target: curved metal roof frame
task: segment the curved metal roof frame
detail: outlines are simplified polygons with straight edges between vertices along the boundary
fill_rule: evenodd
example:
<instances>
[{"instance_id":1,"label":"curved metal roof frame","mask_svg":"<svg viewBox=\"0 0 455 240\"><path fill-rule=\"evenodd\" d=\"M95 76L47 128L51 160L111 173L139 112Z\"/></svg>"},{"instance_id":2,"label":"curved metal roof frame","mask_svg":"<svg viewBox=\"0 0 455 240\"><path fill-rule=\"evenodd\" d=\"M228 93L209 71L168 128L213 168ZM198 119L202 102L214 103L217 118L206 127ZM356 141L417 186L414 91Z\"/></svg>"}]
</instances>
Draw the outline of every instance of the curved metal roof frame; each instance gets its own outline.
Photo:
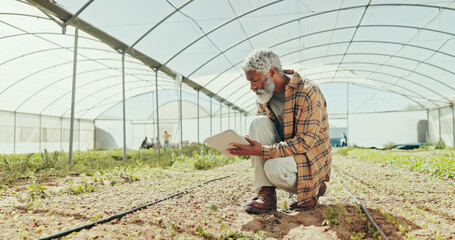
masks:
<instances>
[{"instance_id":1,"label":"curved metal roof frame","mask_svg":"<svg viewBox=\"0 0 455 240\"><path fill-rule=\"evenodd\" d=\"M335 28L331 30L325 30L317 32L306 34L283 41L273 45L269 48L273 48L294 40L301 38L333 31L338 30L342 30L355 28L357 27L344 27L340 28ZM280 57L284 57L290 54L303 51L310 49L327 46L339 44L345 44L350 42L343 41L341 42L332 42L309 47L300 49L286 54L280 55ZM229 67L225 70L220 73L205 84L204 87L206 87L216 79L236 66L242 63L244 61L242 60ZM415 45L408 44L407 46L415 47L417 48L426 50L446 55L455 58L455 55L448 54L440 51ZM365 26L357 26L360 27L394 27L413 28L418 29L420 28L398 25L369 25ZM362 43L382 43L402 45L402 43L396 42L374 41L351 41L351 42ZM422 62L416 59L415 61L429 65L430 65L453 74L455 73L445 68L430 64L431 63ZM452 35L455 36L455 34L434 30L426 29L419 29L421 30L425 30ZM387 55L385 56L401 58L400 56L396 56ZM443 84L442 82L438 81L439 83ZM220 94L217 91L216 94ZM455 88L448 86L453 89Z\"/></svg>"},{"instance_id":2,"label":"curved metal roof frame","mask_svg":"<svg viewBox=\"0 0 455 240\"><path fill-rule=\"evenodd\" d=\"M122 54L127 54L134 58L138 59L146 65L155 70L165 73L172 78L176 77L177 73L171 69L136 49L134 49L97 28L86 22L78 18L76 18L69 24L78 28L97 38ZM62 21L65 22L74 16L64 9L46 0L26 0L38 8L55 16ZM205 88L193 81L187 77L183 77L182 81L197 91L200 91L207 95L212 97L241 112L247 113L245 111L227 100L217 95L208 89ZM190 0L181 7L184 7L193 0ZM145 36L143 36L137 41L139 41ZM137 45L137 42L133 43ZM152 28L149 32L154 29Z\"/></svg>"},{"instance_id":3,"label":"curved metal roof frame","mask_svg":"<svg viewBox=\"0 0 455 240\"><path fill-rule=\"evenodd\" d=\"M349 26L339 27L294 36L278 43L270 44L269 48L277 48L296 40L304 39L311 36L345 30L355 30L348 41L336 41L305 47L285 53L279 53L282 58L311 49L339 45L348 45L342 53L319 55L297 61L291 64L308 62L318 59L332 57L342 57L340 61L331 63L323 63L327 65L338 65L334 71L324 71L324 73L333 72L332 82L339 82L336 78L342 79L342 76L336 76L338 72L344 71L343 65L351 64L360 66L349 67L349 70L361 72L369 72L370 76L362 78L379 84L381 86L366 85L399 94L421 105L419 99L425 100L438 107L454 104L453 100L424 83L414 80L410 75L415 74L455 92L455 85L441 79L429 75L427 70L419 67L420 65L438 69L453 76L455 71L450 65L445 66L425 61L437 54L455 60L455 55L439 50L449 41L455 38L455 32L448 32L429 27L429 23L422 26L418 26L382 24L368 24L362 25L363 18L368 9L379 7L393 7L400 6L439 10L430 22L439 17L444 10L455 12L455 8L426 4L390 3L374 3L370 0L365 4L326 10L308 14L279 23L267 26L259 32L249 35L245 32L246 37L221 50L190 72L188 76L183 76L182 82L199 92L199 91L245 114L249 112L246 103L237 104L246 98L229 100L237 91L245 87L246 83L239 88L228 94L223 94L224 88L243 77L242 73L228 81L224 80L228 83L219 89L219 83L215 81L229 71L235 69L243 60L233 63L228 59L230 66L204 84L200 84L195 80L188 79L205 66L241 44L271 32L277 28L306 19L310 19L318 16L357 9L363 10L359 21ZM106 44L115 50L107 51L102 49L86 47L79 47L82 49L121 54L127 54L141 62L150 68L150 74L159 71L169 76L164 85L171 86L174 78L178 73L168 67L169 63L192 46L231 23L242 20L251 14L270 7L283 0L273 1L246 11L229 19L198 36L195 40L191 41L162 63L133 48L137 43L176 13L190 4L194 0L185 0L182 5L171 12L155 24L133 44L129 46L77 17L82 10L92 2L90 1L74 15L57 5L47 0L27 0L29 4L23 1L19 2L35 6L50 18L35 15L15 13L0 13L0 15L9 15L53 21L63 27L69 24L75 26L98 39L85 37L85 39ZM417 32L410 40L402 41L384 41L354 40L358 29L390 28L413 29ZM23 32L2 37L0 39L33 35L58 47L29 52L3 61L0 66L18 59L42 53L50 52L61 49L73 52L72 47L65 47L44 37L48 34L55 35L62 35L56 33L42 32L30 33L6 22L0 22ZM451 37L438 49L426 46L412 45L411 41L421 32L429 32ZM358 43L368 43L398 45L403 47L393 54L386 54L379 52L349 52L350 48ZM398 54L405 46L430 52L434 54L424 60L411 56L405 56ZM104 67L80 72L79 75L106 69L117 69L121 75L120 68L114 68L102 62L107 58L93 58L79 54L84 58L78 62L94 61ZM380 56L389 57L383 62L345 61L345 56L363 56ZM50 67L46 67L29 74L2 90L0 95L15 85L33 76L50 69L68 64L73 62L61 62ZM415 67L398 67L387 63L392 59L398 59L417 63ZM400 76L384 72L378 68L383 66L394 68L411 73L406 76ZM370 74L381 74L396 79L395 83L372 78ZM17 107L16 111L45 89L45 87L37 90ZM400 91L396 91L381 84L390 84L395 88L404 89L409 92L413 92L415 97ZM363 70L360 65L377 65L376 70ZM62 76L46 86L51 86L72 76ZM400 83L400 79L417 87L410 90ZM130 82L148 82L139 74L131 75L140 80ZM78 86L78 89L100 80L99 78ZM40 112L42 113L59 100L54 100ZM433 99L427 94L430 93L439 96L441 100ZM216 85L216 91L212 90L211 85ZM64 98L67 92L56 99ZM140 64L131 60L130 64ZM118 59L109 60L120 61L120 54ZM85 101L84 97L78 101ZM106 80L111 77L102 77ZM323 73L317 72L310 75ZM56 16L60 21L52 17ZM69 33L67 37L73 37ZM248 98L248 102L254 98ZM141 71L144 69L135 69Z\"/></svg>"},{"instance_id":4,"label":"curved metal roof frame","mask_svg":"<svg viewBox=\"0 0 455 240\"><path fill-rule=\"evenodd\" d=\"M70 74L61 78L57 79L53 82L47 85L40 89L39 89L17 107L15 111L18 111L18 109L32 98L44 90L48 87L66 80L72 78L72 72ZM72 62L66 62L62 63L41 69L19 80L12 85L6 88L4 91L16 84L34 75L44 71L58 67L63 65L72 64ZM118 70L119 74L114 76L118 77L121 76L121 69L112 68L111 66L107 66L102 68L93 69L81 72L78 72L78 76L88 73L94 72L111 69L115 69ZM91 58L93 59L79 60L79 62L89 62L95 60L99 61L106 60L113 61L117 61L121 62L121 59L95 59ZM126 75L136 78L143 82L148 82L147 80L139 78L140 74L132 74L127 72ZM79 89L89 84L95 83L101 79L94 79L86 84L78 85L76 89ZM150 75L143 75L146 76L153 76L154 74L150 69ZM63 96L72 92L68 91L61 94ZM139 65L139 63L126 61L131 64L135 64ZM116 82L111 82L111 85L116 85ZM134 70L134 68L129 68L130 70ZM44 108L46 109L49 107L47 106ZM144 70L142 69L136 69L139 70ZM52 102L52 104L56 102Z\"/></svg>"}]
</instances>

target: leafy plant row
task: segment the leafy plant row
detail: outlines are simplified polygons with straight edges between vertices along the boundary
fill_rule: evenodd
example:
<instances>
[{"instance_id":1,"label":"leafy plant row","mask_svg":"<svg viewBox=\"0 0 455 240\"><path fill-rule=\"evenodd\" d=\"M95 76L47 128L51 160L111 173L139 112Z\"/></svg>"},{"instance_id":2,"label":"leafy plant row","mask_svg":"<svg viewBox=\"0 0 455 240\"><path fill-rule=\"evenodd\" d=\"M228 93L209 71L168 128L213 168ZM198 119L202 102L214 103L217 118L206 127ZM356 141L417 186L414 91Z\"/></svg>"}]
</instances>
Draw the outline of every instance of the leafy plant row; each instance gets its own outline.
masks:
<instances>
[{"instance_id":1,"label":"leafy plant row","mask_svg":"<svg viewBox=\"0 0 455 240\"><path fill-rule=\"evenodd\" d=\"M127 160L123 162L123 150L96 150L84 152L76 151L73 155L73 164L69 166L68 158L68 153L56 152L50 153L46 151L42 153L18 154L14 154L0 155L0 181L6 178L10 181L15 178L28 176L36 174L42 174L65 175L69 173L83 173L90 176L96 173L103 173L113 171L120 169L124 172L129 172L134 169L140 168L145 166L150 167L161 167L166 168L171 166L186 168L190 170L202 170L224 165L234 162L240 159L239 157L231 158L225 157L209 146L202 144L197 144L178 149L162 149L159 159L156 149L142 150L127 150Z\"/></svg>"},{"instance_id":2,"label":"leafy plant row","mask_svg":"<svg viewBox=\"0 0 455 240\"><path fill-rule=\"evenodd\" d=\"M437 151L429 155L420 155L408 153L383 151L368 149L353 149L345 150L344 148L345 154L358 158L378 162L397 165L401 167L420 172L429 173L435 176L445 178L455 178L455 159L449 154L439 154Z\"/></svg>"}]
</instances>

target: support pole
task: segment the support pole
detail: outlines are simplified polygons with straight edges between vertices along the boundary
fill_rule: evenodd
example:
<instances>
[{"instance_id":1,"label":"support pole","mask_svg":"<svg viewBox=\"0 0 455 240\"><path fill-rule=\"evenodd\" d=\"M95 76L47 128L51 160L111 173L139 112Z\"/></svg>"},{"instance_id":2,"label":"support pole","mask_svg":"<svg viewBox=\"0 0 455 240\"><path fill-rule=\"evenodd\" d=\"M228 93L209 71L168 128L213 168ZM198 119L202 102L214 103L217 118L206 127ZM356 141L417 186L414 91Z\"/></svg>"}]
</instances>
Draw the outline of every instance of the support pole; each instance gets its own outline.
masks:
<instances>
[{"instance_id":1,"label":"support pole","mask_svg":"<svg viewBox=\"0 0 455 240\"><path fill-rule=\"evenodd\" d=\"M450 105L452 112L452 147L455 147L455 116L454 107L451 103L451 107Z\"/></svg>"},{"instance_id":2,"label":"support pole","mask_svg":"<svg viewBox=\"0 0 455 240\"><path fill-rule=\"evenodd\" d=\"M180 150L183 146L183 127L182 110L182 86L183 78L181 83L180 81L179 98L179 113L180 131Z\"/></svg>"},{"instance_id":3,"label":"support pole","mask_svg":"<svg viewBox=\"0 0 455 240\"><path fill-rule=\"evenodd\" d=\"M125 91L125 52L123 52L122 55L122 99L123 119L122 118L123 125L123 160L125 161L127 160L126 147L126 105L125 100L126 102Z\"/></svg>"},{"instance_id":4,"label":"support pole","mask_svg":"<svg viewBox=\"0 0 455 240\"><path fill-rule=\"evenodd\" d=\"M222 103L220 100L220 132L222 132Z\"/></svg>"},{"instance_id":5,"label":"support pole","mask_svg":"<svg viewBox=\"0 0 455 240\"><path fill-rule=\"evenodd\" d=\"M346 130L346 146L349 146L350 135L349 124L349 83L346 83L347 88L347 92L346 99L347 100L346 109L347 109L346 112L347 125Z\"/></svg>"},{"instance_id":6,"label":"support pole","mask_svg":"<svg viewBox=\"0 0 455 240\"><path fill-rule=\"evenodd\" d=\"M200 142L200 114L200 99L199 97L200 91L198 88L197 93L197 141Z\"/></svg>"},{"instance_id":7,"label":"support pole","mask_svg":"<svg viewBox=\"0 0 455 240\"><path fill-rule=\"evenodd\" d=\"M61 124L60 133L60 151L63 152L63 117L60 117Z\"/></svg>"},{"instance_id":8,"label":"support pole","mask_svg":"<svg viewBox=\"0 0 455 240\"><path fill-rule=\"evenodd\" d=\"M73 153L73 147L74 127L74 120L75 100L76 81L77 67L77 60L78 40L78 29L76 26L75 30L75 34L74 49L73 54L74 52L73 61L73 72L72 87L71 108L70 130L69 149L69 166L71 167L72 163Z\"/></svg>"},{"instance_id":9,"label":"support pole","mask_svg":"<svg viewBox=\"0 0 455 240\"><path fill-rule=\"evenodd\" d=\"M230 115L230 107L228 107L228 129L230 129L230 123L231 122Z\"/></svg>"},{"instance_id":10,"label":"support pole","mask_svg":"<svg viewBox=\"0 0 455 240\"><path fill-rule=\"evenodd\" d=\"M157 134L156 139L157 145L158 161L160 158L160 138L159 117L159 113L158 88L158 69L155 69L155 86L156 108L156 114L157 121L156 119L157 126Z\"/></svg>"},{"instance_id":11,"label":"support pole","mask_svg":"<svg viewBox=\"0 0 455 240\"><path fill-rule=\"evenodd\" d=\"M16 154L16 140L17 126L17 122L16 118L17 118L16 116L17 114L15 110L14 115L14 129L13 144L13 154Z\"/></svg>"},{"instance_id":12,"label":"support pole","mask_svg":"<svg viewBox=\"0 0 455 240\"><path fill-rule=\"evenodd\" d=\"M212 136L212 97L210 97L210 136Z\"/></svg>"},{"instance_id":13,"label":"support pole","mask_svg":"<svg viewBox=\"0 0 455 240\"><path fill-rule=\"evenodd\" d=\"M442 139L441 132L441 108L438 108L438 117L439 125L438 123L439 127L439 141L443 140Z\"/></svg>"},{"instance_id":14,"label":"support pole","mask_svg":"<svg viewBox=\"0 0 455 240\"><path fill-rule=\"evenodd\" d=\"M78 119L78 149L80 152L81 148L81 132L80 123L80 119Z\"/></svg>"},{"instance_id":15,"label":"support pole","mask_svg":"<svg viewBox=\"0 0 455 240\"><path fill-rule=\"evenodd\" d=\"M430 135L430 126L429 119L430 121L429 114L429 109L427 109L427 130L426 137L426 141L428 141L427 143L431 142Z\"/></svg>"},{"instance_id":16,"label":"support pole","mask_svg":"<svg viewBox=\"0 0 455 240\"><path fill-rule=\"evenodd\" d=\"M247 116L246 112L244 115L244 134L247 134L249 129L248 130L246 122Z\"/></svg>"},{"instance_id":17,"label":"support pole","mask_svg":"<svg viewBox=\"0 0 455 240\"><path fill-rule=\"evenodd\" d=\"M42 116L40 113L39 118L39 152L41 152L41 149L42 145L41 147L42 137Z\"/></svg>"},{"instance_id":18,"label":"support pole","mask_svg":"<svg viewBox=\"0 0 455 240\"><path fill-rule=\"evenodd\" d=\"M237 117L237 113L235 110L234 112L234 129L237 133L237 120L236 115Z\"/></svg>"}]
</instances>

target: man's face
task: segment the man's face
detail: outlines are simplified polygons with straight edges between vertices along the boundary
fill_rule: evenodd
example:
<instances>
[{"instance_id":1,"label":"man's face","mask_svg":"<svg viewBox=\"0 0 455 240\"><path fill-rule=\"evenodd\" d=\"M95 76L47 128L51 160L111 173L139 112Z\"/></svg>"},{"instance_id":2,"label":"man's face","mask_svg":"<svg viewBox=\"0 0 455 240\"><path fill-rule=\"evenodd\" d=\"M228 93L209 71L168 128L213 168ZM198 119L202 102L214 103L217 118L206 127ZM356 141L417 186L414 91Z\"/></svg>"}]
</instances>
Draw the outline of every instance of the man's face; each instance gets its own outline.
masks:
<instances>
[{"instance_id":1,"label":"man's face","mask_svg":"<svg viewBox=\"0 0 455 240\"><path fill-rule=\"evenodd\" d=\"M264 104L268 102L271 98L275 89L275 85L273 81L265 75L263 73L254 71L245 71L245 74L247 79L250 83L250 89L256 93L256 99L259 103Z\"/></svg>"}]
</instances>

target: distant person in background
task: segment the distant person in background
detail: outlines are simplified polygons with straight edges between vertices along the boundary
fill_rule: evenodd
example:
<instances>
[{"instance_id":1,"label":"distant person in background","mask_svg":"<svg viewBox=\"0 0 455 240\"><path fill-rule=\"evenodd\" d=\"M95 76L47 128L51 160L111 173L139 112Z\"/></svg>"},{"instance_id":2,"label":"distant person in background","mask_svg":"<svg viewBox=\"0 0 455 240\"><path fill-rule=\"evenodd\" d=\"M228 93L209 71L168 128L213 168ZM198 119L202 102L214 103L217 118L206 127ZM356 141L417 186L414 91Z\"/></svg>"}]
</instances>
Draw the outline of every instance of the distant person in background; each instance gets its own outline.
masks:
<instances>
[{"instance_id":1,"label":"distant person in background","mask_svg":"<svg viewBox=\"0 0 455 240\"><path fill-rule=\"evenodd\" d=\"M153 137L150 139L150 144L148 145L148 149L152 148L152 150L155 146L155 141Z\"/></svg>"},{"instance_id":2,"label":"distant person in background","mask_svg":"<svg viewBox=\"0 0 455 240\"><path fill-rule=\"evenodd\" d=\"M171 135L167 133L169 132L165 131L164 132L164 136L163 134L164 142L164 148L168 148L169 146L169 139Z\"/></svg>"},{"instance_id":3,"label":"distant person in background","mask_svg":"<svg viewBox=\"0 0 455 240\"><path fill-rule=\"evenodd\" d=\"M147 149L148 144L147 141L147 137L145 137L145 138L142 142L140 148L141 149Z\"/></svg>"},{"instance_id":4,"label":"distant person in background","mask_svg":"<svg viewBox=\"0 0 455 240\"><path fill-rule=\"evenodd\" d=\"M250 156L255 169L253 187L258 195L245 205L245 211L252 213L261 213L271 210L276 210L277 206L276 187L297 195L297 200L289 205L290 209L307 210L316 207L318 200L326 191L326 181L330 180L331 162L331 147L329 139L329 128L326 101L318 85L310 80L303 78L297 73L292 70L282 70L281 63L279 57L269 49L259 49L254 51L246 58L242 67L245 72L246 79L250 82L250 89L256 93L256 101L259 116L252 121L249 130L249 137L244 137L251 145L231 143L235 148L227 150L233 155Z\"/></svg>"},{"instance_id":5,"label":"distant person in background","mask_svg":"<svg viewBox=\"0 0 455 240\"><path fill-rule=\"evenodd\" d=\"M342 138L340 138L340 147L347 147L347 137L345 133L346 132L342 132Z\"/></svg>"}]
</instances>

